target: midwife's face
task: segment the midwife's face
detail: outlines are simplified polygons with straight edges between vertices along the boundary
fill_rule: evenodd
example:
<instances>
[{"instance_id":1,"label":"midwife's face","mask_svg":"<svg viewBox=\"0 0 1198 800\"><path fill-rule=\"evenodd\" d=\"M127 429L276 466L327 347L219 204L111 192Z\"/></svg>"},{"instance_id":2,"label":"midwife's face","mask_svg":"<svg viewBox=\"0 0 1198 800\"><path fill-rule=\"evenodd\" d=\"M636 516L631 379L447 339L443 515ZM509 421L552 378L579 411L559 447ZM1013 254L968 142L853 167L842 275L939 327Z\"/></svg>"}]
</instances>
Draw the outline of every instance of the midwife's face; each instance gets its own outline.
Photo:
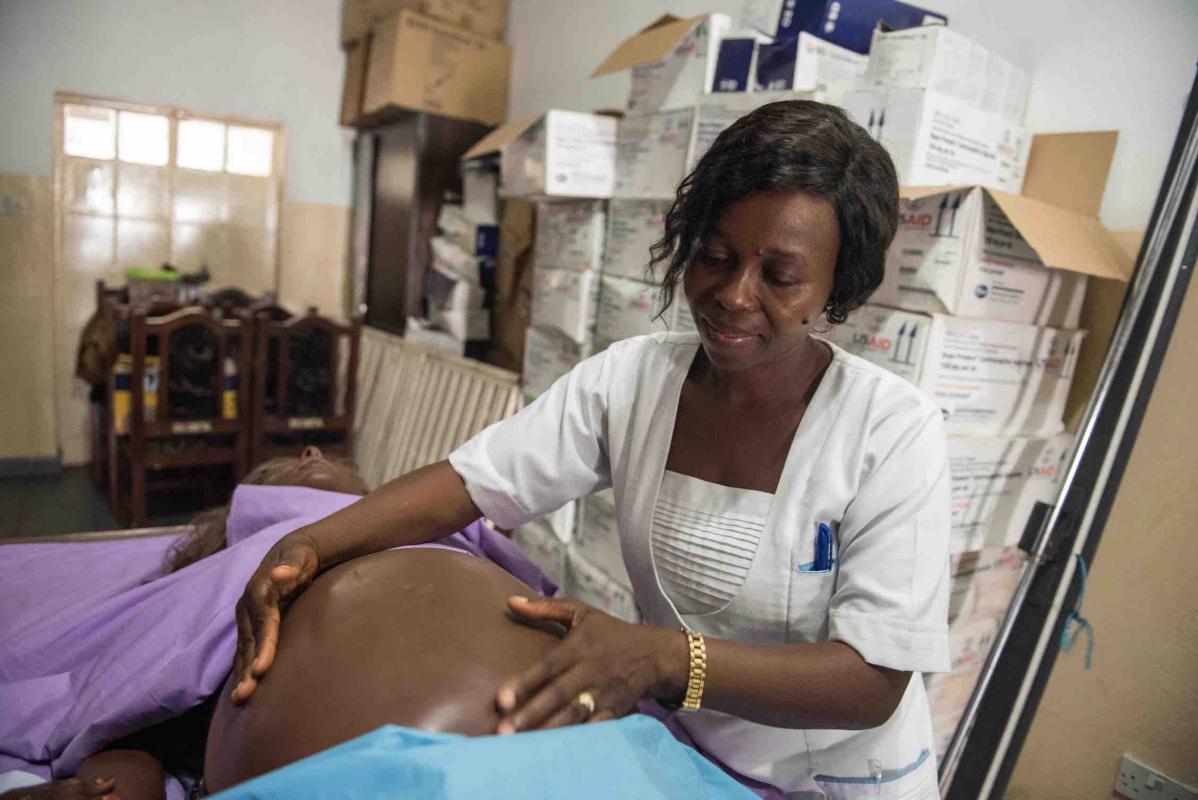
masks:
<instances>
[{"instance_id":1,"label":"midwife's face","mask_svg":"<svg viewBox=\"0 0 1198 800\"><path fill-rule=\"evenodd\" d=\"M839 228L834 207L827 201L802 192L763 192L750 195L728 206L699 245L684 274L683 284L707 357L719 369L737 370L775 362L803 347L812 324L819 318L831 293L840 241Z\"/></svg>"}]
</instances>

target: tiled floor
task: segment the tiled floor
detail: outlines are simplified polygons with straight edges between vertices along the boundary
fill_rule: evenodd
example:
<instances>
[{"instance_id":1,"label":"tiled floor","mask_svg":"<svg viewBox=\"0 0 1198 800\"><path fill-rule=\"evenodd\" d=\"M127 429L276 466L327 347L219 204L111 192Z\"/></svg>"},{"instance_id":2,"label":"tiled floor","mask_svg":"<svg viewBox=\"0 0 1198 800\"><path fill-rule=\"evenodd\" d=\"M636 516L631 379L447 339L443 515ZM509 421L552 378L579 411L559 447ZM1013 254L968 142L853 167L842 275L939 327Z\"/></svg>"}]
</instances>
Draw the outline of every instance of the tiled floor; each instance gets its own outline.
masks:
<instances>
[{"instance_id":1,"label":"tiled floor","mask_svg":"<svg viewBox=\"0 0 1198 800\"><path fill-rule=\"evenodd\" d=\"M115 529L120 527L110 512L103 496L92 486L86 468L67 468L58 476L48 477L0 479L0 539ZM155 498L149 522L151 526L177 524L189 521L200 507L196 502L186 502L184 507L170 507L171 498Z\"/></svg>"}]
</instances>

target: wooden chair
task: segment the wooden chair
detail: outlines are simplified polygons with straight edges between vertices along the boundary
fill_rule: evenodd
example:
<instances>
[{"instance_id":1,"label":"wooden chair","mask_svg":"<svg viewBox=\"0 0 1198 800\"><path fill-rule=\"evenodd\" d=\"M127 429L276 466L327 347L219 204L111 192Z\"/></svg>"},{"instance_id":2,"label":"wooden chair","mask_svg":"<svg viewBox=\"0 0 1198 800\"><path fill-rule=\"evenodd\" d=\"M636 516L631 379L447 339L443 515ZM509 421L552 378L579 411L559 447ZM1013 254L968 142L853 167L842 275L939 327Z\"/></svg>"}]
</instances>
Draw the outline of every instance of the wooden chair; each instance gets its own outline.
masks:
<instances>
[{"instance_id":1,"label":"wooden chair","mask_svg":"<svg viewBox=\"0 0 1198 800\"><path fill-rule=\"evenodd\" d=\"M266 292L260 296L256 296L239 287L233 286L227 286L204 294L201 299L200 304L206 307L216 309L223 317L236 316L245 312L252 313L257 310L275 306L276 299L273 292Z\"/></svg>"},{"instance_id":2,"label":"wooden chair","mask_svg":"<svg viewBox=\"0 0 1198 800\"><path fill-rule=\"evenodd\" d=\"M239 382L250 372L249 328L239 319L218 319L211 311L191 306L160 316L149 316L145 307L136 307L129 312L130 374L130 410L126 432L110 423L109 493L114 515L137 528L147 523L148 474L171 469L228 464L235 481L248 470L248 393L237 388L235 399L226 395L231 382L227 381L226 364L231 364ZM146 419L146 391L147 357L152 349L157 349L156 409L152 419ZM188 348L211 354L205 357L192 356ZM116 389L115 373L109 384L110 398ZM128 475L127 503L122 479ZM186 394L193 394L189 405Z\"/></svg>"},{"instance_id":3,"label":"wooden chair","mask_svg":"<svg viewBox=\"0 0 1198 800\"><path fill-rule=\"evenodd\" d=\"M128 331L131 310L127 286L110 287L102 280L96 280L96 313L88 324L89 328L94 325L101 341L96 342L102 352L95 355L100 363L104 378L99 391L93 391L89 405L91 448L89 471L93 485L100 491L107 491L112 449L108 436L113 414L110 387L110 373L121 352L129 353ZM150 315L162 315L181 309L182 305L171 300L157 299L143 306Z\"/></svg>"},{"instance_id":4,"label":"wooden chair","mask_svg":"<svg viewBox=\"0 0 1198 800\"><path fill-rule=\"evenodd\" d=\"M271 457L295 455L304 444L316 444L331 454L351 457L361 326L361 319L356 319L347 325L322 317L311 307L304 316L284 317L287 310L273 306L259 308L252 314L254 335L252 378L250 382L251 404L251 463L257 464Z\"/></svg>"}]
</instances>

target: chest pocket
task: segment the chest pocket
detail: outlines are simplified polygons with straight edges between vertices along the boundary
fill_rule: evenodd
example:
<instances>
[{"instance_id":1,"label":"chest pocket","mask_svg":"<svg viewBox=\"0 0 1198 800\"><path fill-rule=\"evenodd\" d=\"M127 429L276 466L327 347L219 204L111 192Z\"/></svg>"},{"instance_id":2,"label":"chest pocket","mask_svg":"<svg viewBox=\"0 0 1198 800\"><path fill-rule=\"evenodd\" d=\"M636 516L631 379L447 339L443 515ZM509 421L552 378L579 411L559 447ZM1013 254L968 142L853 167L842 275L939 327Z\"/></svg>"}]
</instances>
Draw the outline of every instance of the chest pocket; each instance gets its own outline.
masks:
<instances>
[{"instance_id":1,"label":"chest pocket","mask_svg":"<svg viewBox=\"0 0 1198 800\"><path fill-rule=\"evenodd\" d=\"M818 642L826 639L828 628L828 610L831 597L835 589L839 568L838 523L829 520L812 522L806 525L791 554L789 590L789 619L788 642Z\"/></svg>"}]
</instances>

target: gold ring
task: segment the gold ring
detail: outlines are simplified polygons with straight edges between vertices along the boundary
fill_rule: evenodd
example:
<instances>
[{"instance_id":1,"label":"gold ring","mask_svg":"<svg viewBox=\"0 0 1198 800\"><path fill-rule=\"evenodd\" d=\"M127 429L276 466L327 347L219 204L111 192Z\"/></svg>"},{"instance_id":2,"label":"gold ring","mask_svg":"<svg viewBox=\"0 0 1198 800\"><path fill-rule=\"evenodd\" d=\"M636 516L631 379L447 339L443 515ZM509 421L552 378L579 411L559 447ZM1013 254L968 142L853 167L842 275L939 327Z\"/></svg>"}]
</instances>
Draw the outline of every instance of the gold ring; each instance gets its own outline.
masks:
<instances>
[{"instance_id":1,"label":"gold ring","mask_svg":"<svg viewBox=\"0 0 1198 800\"><path fill-rule=\"evenodd\" d=\"M576 700L586 711L588 716L592 715L596 708L594 695L589 691L583 691L577 696Z\"/></svg>"}]
</instances>

